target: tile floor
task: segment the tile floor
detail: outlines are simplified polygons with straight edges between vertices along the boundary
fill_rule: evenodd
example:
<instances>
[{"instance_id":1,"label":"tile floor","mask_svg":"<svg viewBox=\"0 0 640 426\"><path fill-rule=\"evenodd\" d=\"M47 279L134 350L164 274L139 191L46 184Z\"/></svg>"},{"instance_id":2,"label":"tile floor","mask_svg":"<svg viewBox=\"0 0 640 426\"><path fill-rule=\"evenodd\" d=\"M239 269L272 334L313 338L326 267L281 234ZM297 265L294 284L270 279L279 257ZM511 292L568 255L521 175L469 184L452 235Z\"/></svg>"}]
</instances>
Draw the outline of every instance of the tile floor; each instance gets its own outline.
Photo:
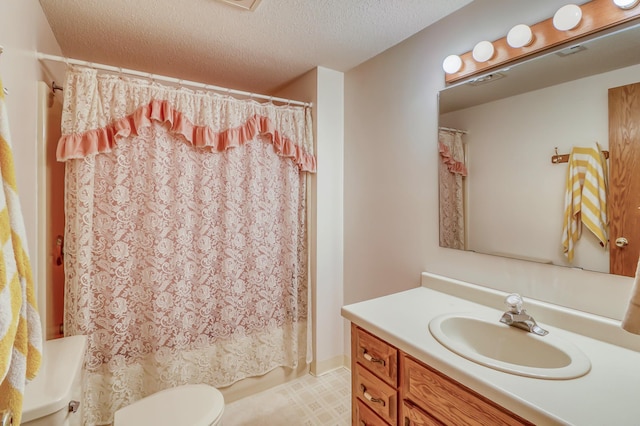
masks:
<instances>
[{"instance_id":1,"label":"tile floor","mask_svg":"<svg viewBox=\"0 0 640 426\"><path fill-rule=\"evenodd\" d=\"M351 424L351 386L350 371L345 368L340 368L317 377L309 374L293 381L278 386L249 397L227 404L223 417L223 426L347 426Z\"/></svg>"}]
</instances>

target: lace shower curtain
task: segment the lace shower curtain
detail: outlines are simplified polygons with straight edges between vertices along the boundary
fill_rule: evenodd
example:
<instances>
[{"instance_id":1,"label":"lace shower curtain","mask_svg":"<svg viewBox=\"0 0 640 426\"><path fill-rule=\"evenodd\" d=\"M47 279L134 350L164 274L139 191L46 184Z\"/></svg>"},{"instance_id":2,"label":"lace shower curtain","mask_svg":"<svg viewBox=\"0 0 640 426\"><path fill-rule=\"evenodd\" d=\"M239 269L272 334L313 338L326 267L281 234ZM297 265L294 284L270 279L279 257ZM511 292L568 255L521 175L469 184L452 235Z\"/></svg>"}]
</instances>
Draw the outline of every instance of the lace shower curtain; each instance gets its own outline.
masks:
<instances>
[{"instance_id":1,"label":"lace shower curtain","mask_svg":"<svg viewBox=\"0 0 640 426\"><path fill-rule=\"evenodd\" d=\"M464 152L462 140L462 132L439 129L439 150L440 154L439 171L439 214L440 246L459 249L465 249L465 231L464 210L463 177L467 175L467 171L464 161Z\"/></svg>"},{"instance_id":2,"label":"lace shower curtain","mask_svg":"<svg viewBox=\"0 0 640 426\"><path fill-rule=\"evenodd\" d=\"M65 327L66 335L85 334L88 338L85 372L84 425L109 424L116 409L162 389L188 383L206 383L220 388L244 378L263 374L279 366L293 367L310 360L309 310L307 281L306 172L316 171L309 109L237 100L220 95L167 87L146 81L96 73L93 69L72 67L68 70L58 158L66 162Z\"/></svg>"}]
</instances>

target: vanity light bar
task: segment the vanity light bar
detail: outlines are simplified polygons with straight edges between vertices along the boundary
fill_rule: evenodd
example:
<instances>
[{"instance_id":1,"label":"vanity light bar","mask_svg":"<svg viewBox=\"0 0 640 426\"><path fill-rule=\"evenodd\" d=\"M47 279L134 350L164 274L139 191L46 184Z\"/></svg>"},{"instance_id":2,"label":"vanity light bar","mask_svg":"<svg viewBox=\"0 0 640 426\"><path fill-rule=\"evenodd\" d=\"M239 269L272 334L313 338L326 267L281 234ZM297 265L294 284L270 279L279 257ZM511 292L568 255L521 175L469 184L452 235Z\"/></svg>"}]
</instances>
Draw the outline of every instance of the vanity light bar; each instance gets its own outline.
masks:
<instances>
[{"instance_id":1,"label":"vanity light bar","mask_svg":"<svg viewBox=\"0 0 640 426\"><path fill-rule=\"evenodd\" d=\"M560 8L553 17L538 23L530 27L524 24L519 24L513 27L506 36L493 42L483 41L477 44L473 50L460 55L449 55L442 64L445 71L445 82L449 84L495 69L501 68L506 64L583 37L640 18L640 7L636 8L640 0L593 0L580 6L569 4Z\"/></svg>"}]
</instances>

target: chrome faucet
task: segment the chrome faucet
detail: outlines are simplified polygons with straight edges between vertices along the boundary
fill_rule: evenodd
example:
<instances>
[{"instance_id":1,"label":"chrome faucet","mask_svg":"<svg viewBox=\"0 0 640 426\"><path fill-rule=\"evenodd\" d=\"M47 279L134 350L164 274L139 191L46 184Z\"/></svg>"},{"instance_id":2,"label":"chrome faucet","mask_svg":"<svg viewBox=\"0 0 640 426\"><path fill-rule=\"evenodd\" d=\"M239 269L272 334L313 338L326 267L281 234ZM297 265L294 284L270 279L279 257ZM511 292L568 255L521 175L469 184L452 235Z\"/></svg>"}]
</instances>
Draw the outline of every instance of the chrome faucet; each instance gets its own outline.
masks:
<instances>
[{"instance_id":1,"label":"chrome faucet","mask_svg":"<svg viewBox=\"0 0 640 426\"><path fill-rule=\"evenodd\" d=\"M523 298L518 294L514 293L509 295L505 298L505 303L510 309L502 315L500 322L542 336L548 334L548 331L541 328L531 316L527 314L526 310L523 309Z\"/></svg>"}]
</instances>

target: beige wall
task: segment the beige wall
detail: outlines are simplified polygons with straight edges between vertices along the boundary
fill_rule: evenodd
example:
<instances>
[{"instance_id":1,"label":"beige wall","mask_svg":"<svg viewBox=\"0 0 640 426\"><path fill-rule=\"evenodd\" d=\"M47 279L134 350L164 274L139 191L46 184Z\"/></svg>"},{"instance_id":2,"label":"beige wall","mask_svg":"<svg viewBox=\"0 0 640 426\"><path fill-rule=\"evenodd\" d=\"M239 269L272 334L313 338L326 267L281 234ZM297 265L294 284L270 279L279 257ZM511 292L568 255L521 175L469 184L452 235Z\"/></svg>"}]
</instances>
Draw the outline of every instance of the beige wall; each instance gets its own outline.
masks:
<instances>
[{"instance_id":1,"label":"beige wall","mask_svg":"<svg viewBox=\"0 0 640 426\"><path fill-rule=\"evenodd\" d=\"M314 373L320 373L343 364L343 337L344 323L340 316L340 310L343 304L344 285L343 280L343 196L344 116L344 74L324 67L318 67L317 130L317 151L318 167L316 192L317 196L317 275L315 304L317 324L314 335L317 343L317 364Z\"/></svg>"},{"instance_id":2,"label":"beige wall","mask_svg":"<svg viewBox=\"0 0 640 426\"><path fill-rule=\"evenodd\" d=\"M312 112L314 124L316 155L318 162L317 174L310 176L311 196L308 206L310 213L310 254L311 284L313 295L313 345L314 361L311 366L311 371L316 375L344 364L344 332L343 321L340 316L340 309L343 304L343 198L344 100L344 74L321 66L298 78L275 95L298 100L312 101L314 105Z\"/></svg>"},{"instance_id":3,"label":"beige wall","mask_svg":"<svg viewBox=\"0 0 640 426\"><path fill-rule=\"evenodd\" d=\"M470 51L479 40L503 38L513 25L520 23L532 24L552 16L565 1L528 2L507 0L475 0L471 4L380 55L345 74L345 302L350 303L419 286L420 272L427 271L500 289L519 291L522 295L616 318L623 316L632 280L627 278L441 248L438 244L437 139L437 94L444 86L441 62L448 54Z\"/></svg>"},{"instance_id":4,"label":"beige wall","mask_svg":"<svg viewBox=\"0 0 640 426\"><path fill-rule=\"evenodd\" d=\"M37 163L37 81L42 80L50 82L51 76L47 74L36 58L36 52L42 51L59 55L60 50L37 0L7 0L3 6L0 15L0 43L4 48L4 52L0 58L0 72L4 85L10 90L6 100L8 109L16 168L17 179L27 231L29 247L33 264L36 251L37 201L37 181L36 177Z\"/></svg>"},{"instance_id":5,"label":"beige wall","mask_svg":"<svg viewBox=\"0 0 640 426\"><path fill-rule=\"evenodd\" d=\"M39 212L44 206L40 205L38 194L38 176L43 171L38 169L39 157L42 153L37 143L38 133L38 81L42 80L50 84L55 78L36 58L37 51L60 55L60 49L54 37L37 0L6 0L2 5L0 15L0 43L4 48L4 52L0 57L0 75L9 92L6 101L9 118L17 182L27 234L27 240L38 296L38 302L42 317L46 319L43 280L38 271L39 255L38 240Z\"/></svg>"}]
</instances>

